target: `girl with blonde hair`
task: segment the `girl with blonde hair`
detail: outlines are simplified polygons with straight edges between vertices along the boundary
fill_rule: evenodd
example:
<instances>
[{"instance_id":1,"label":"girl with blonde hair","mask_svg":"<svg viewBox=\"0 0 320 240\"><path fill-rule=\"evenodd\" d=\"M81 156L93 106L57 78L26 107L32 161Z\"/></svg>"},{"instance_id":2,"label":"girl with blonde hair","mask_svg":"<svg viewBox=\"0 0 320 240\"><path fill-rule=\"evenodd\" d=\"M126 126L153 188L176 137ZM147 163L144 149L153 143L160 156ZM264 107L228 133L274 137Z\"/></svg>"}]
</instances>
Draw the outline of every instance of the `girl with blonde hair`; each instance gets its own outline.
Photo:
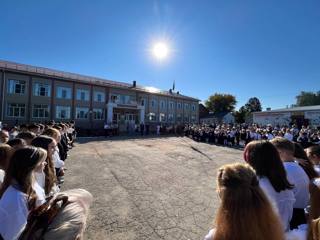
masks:
<instances>
[{"instance_id":1,"label":"girl with blonde hair","mask_svg":"<svg viewBox=\"0 0 320 240\"><path fill-rule=\"evenodd\" d=\"M271 204L266 196L259 186L258 179L253 168L246 164L236 164L226 165L219 169L217 180L217 190L221 200L221 204L216 215L215 222L216 228L212 229L205 238L205 240L269 240L281 240L285 239L283 229L279 219L276 214Z\"/></svg>"}]
</instances>

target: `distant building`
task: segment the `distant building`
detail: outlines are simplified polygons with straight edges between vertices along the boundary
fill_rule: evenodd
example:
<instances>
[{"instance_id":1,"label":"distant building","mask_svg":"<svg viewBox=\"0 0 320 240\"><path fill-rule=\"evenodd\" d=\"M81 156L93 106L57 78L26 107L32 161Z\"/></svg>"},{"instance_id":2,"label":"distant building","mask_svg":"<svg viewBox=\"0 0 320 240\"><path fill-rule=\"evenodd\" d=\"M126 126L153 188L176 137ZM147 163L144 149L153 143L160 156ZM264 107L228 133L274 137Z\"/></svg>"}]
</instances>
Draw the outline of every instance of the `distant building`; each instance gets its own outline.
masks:
<instances>
[{"instance_id":1,"label":"distant building","mask_svg":"<svg viewBox=\"0 0 320 240\"><path fill-rule=\"evenodd\" d=\"M282 125L297 124L299 127L303 125L307 125L320 126L320 105L315 105L317 106L312 106L296 107L280 109L264 111L262 112L253 112L253 122L258 124L265 125L269 124L276 125Z\"/></svg>"},{"instance_id":2,"label":"distant building","mask_svg":"<svg viewBox=\"0 0 320 240\"><path fill-rule=\"evenodd\" d=\"M221 112L223 113L219 113L213 114L215 113L209 113L208 115L204 116L202 116L199 120L201 124L223 124L221 123L231 124L235 123L235 119L232 113L230 112Z\"/></svg>"},{"instance_id":3,"label":"distant building","mask_svg":"<svg viewBox=\"0 0 320 240\"><path fill-rule=\"evenodd\" d=\"M61 121L66 121L75 120L77 125L83 128L92 129L96 129L103 128L105 122L119 124L120 130L125 130L128 125L143 123L150 125L150 126L159 124L166 125L193 123L198 123L199 115L198 99L182 95L177 92L171 91L164 91L151 87L138 86L135 81L131 84L92 77L22 64L5 61L0 61L0 120L4 124L10 125L33 122L45 122L50 120Z\"/></svg>"}]
</instances>

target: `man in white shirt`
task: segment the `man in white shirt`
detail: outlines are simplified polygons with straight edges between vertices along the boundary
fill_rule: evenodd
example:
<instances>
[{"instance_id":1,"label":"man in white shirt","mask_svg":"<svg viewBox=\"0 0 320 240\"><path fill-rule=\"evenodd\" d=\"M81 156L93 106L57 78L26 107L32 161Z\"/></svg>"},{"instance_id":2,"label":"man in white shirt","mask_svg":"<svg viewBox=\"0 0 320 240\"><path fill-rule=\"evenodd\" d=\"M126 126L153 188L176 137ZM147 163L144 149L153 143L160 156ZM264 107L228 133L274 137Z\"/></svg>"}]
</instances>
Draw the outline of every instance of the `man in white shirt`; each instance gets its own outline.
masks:
<instances>
[{"instance_id":1,"label":"man in white shirt","mask_svg":"<svg viewBox=\"0 0 320 240\"><path fill-rule=\"evenodd\" d=\"M290 224L291 230L299 226L297 225L305 224L306 220L304 214L304 208L308 206L309 200L309 179L307 175L303 169L299 165L295 160L294 153L295 148L293 143L285 138L277 137L270 142L277 148L278 152L286 170L288 179L290 183L294 185L293 191L297 202L294 203L293 215Z\"/></svg>"}]
</instances>

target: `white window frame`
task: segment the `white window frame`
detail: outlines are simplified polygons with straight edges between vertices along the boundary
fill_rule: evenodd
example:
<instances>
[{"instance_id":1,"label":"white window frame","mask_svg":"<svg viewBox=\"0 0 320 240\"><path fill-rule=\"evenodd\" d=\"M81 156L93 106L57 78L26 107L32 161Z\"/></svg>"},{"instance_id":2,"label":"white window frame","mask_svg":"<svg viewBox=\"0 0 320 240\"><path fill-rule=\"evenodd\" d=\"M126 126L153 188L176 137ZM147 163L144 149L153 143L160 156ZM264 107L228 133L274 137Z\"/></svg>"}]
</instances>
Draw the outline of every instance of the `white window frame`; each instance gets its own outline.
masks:
<instances>
[{"instance_id":1,"label":"white window frame","mask_svg":"<svg viewBox=\"0 0 320 240\"><path fill-rule=\"evenodd\" d=\"M6 116L8 117L21 118L25 118L26 114L26 104L22 103L7 103ZM12 108L12 113L14 114L10 114L11 110L10 112L9 108ZM18 114L15 113L19 112L18 113Z\"/></svg>"},{"instance_id":2,"label":"white window frame","mask_svg":"<svg viewBox=\"0 0 320 240\"><path fill-rule=\"evenodd\" d=\"M93 119L96 120L104 120L104 109L100 108L93 108ZM100 114L98 115L97 113L101 113L101 116Z\"/></svg>"},{"instance_id":3,"label":"white window frame","mask_svg":"<svg viewBox=\"0 0 320 240\"><path fill-rule=\"evenodd\" d=\"M71 110L70 106L56 106L56 119L70 119L71 115ZM64 117L62 116L61 111L61 110L65 111L65 115L67 116Z\"/></svg>"},{"instance_id":4,"label":"white window frame","mask_svg":"<svg viewBox=\"0 0 320 240\"><path fill-rule=\"evenodd\" d=\"M148 114L149 116L148 115L149 119L148 117L149 121L153 121L151 122L156 121L156 113L151 112Z\"/></svg>"},{"instance_id":5,"label":"white window frame","mask_svg":"<svg viewBox=\"0 0 320 240\"><path fill-rule=\"evenodd\" d=\"M105 102L105 93L100 91L94 91L94 102L98 102L103 103ZM99 96L101 96L101 100L99 100Z\"/></svg>"},{"instance_id":6,"label":"white window frame","mask_svg":"<svg viewBox=\"0 0 320 240\"><path fill-rule=\"evenodd\" d=\"M34 96L49 97L51 96L51 85L47 83L37 82L36 81L33 85L33 94ZM44 88L45 90L44 95L41 95L41 88Z\"/></svg>"},{"instance_id":7,"label":"white window frame","mask_svg":"<svg viewBox=\"0 0 320 240\"><path fill-rule=\"evenodd\" d=\"M8 79L8 85L7 92L10 94L12 94L25 95L26 89L26 81L24 80L18 80L12 79ZM16 92L17 90L17 85L21 85L20 88L20 92Z\"/></svg>"},{"instance_id":8,"label":"white window frame","mask_svg":"<svg viewBox=\"0 0 320 240\"><path fill-rule=\"evenodd\" d=\"M32 118L42 119L49 118L50 106L47 104L33 104L32 109ZM35 111L37 111L37 114L35 114ZM43 112L42 113L42 114L39 113Z\"/></svg>"},{"instance_id":9,"label":"white window frame","mask_svg":"<svg viewBox=\"0 0 320 240\"><path fill-rule=\"evenodd\" d=\"M159 116L159 121L162 122L166 122L167 121L166 116L166 114L164 113L160 113Z\"/></svg>"},{"instance_id":10,"label":"white window frame","mask_svg":"<svg viewBox=\"0 0 320 240\"><path fill-rule=\"evenodd\" d=\"M78 119L82 119L86 120L89 119L89 108L87 107L76 107L75 112L75 118Z\"/></svg>"},{"instance_id":11,"label":"white window frame","mask_svg":"<svg viewBox=\"0 0 320 240\"><path fill-rule=\"evenodd\" d=\"M72 99L72 92L70 87L57 86L57 90L56 97L60 99ZM63 90L64 91L66 92L66 96L64 98L63 94Z\"/></svg>"},{"instance_id":12,"label":"white window frame","mask_svg":"<svg viewBox=\"0 0 320 240\"><path fill-rule=\"evenodd\" d=\"M85 89L77 89L76 92L76 100L81 101L89 101L90 99L90 94L89 90Z\"/></svg>"},{"instance_id":13,"label":"white window frame","mask_svg":"<svg viewBox=\"0 0 320 240\"><path fill-rule=\"evenodd\" d=\"M180 109L181 109L181 105L182 106L180 102L177 103L177 108Z\"/></svg>"}]
</instances>

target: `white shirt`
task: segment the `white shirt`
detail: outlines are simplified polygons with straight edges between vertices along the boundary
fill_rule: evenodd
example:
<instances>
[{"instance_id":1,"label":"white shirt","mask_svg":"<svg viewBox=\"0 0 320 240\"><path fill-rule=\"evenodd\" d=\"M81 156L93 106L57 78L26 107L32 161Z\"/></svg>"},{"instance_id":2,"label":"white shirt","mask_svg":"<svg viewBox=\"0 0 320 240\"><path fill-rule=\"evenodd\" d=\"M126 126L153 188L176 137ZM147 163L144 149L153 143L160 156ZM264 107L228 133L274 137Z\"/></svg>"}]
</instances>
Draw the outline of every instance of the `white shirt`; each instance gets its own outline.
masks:
<instances>
[{"instance_id":1,"label":"white shirt","mask_svg":"<svg viewBox=\"0 0 320 240\"><path fill-rule=\"evenodd\" d=\"M290 141L294 140L293 139L293 135L290 133L286 133L284 134L284 138L285 138Z\"/></svg>"},{"instance_id":2,"label":"white shirt","mask_svg":"<svg viewBox=\"0 0 320 240\"><path fill-rule=\"evenodd\" d=\"M271 202L272 204L276 209L284 228L286 232L287 231L289 230L289 224L292 217L293 209L293 207L295 200L294 194L292 190L285 190L280 192L276 192L270 182L268 178L264 177L263 177L259 179L259 185Z\"/></svg>"},{"instance_id":3,"label":"white shirt","mask_svg":"<svg viewBox=\"0 0 320 240\"><path fill-rule=\"evenodd\" d=\"M216 229L211 229L207 235L205 236L204 240L213 240L213 239Z\"/></svg>"},{"instance_id":4,"label":"white shirt","mask_svg":"<svg viewBox=\"0 0 320 240\"><path fill-rule=\"evenodd\" d=\"M0 233L5 240L17 239L23 230L27 222L28 213L29 213L27 205L27 197L25 194L11 186L5 191L0 201Z\"/></svg>"},{"instance_id":5,"label":"white shirt","mask_svg":"<svg viewBox=\"0 0 320 240\"><path fill-rule=\"evenodd\" d=\"M54 167L56 168L60 168L64 167L64 161L61 160L59 154L59 150L57 146L56 149L53 154L52 158L53 158Z\"/></svg>"},{"instance_id":6,"label":"white shirt","mask_svg":"<svg viewBox=\"0 0 320 240\"><path fill-rule=\"evenodd\" d=\"M296 201L294 205L294 208L299 208L301 209L306 208L309 202L309 179L307 175L304 170L300 167L298 163L294 162L284 162L284 166L286 170L288 179L290 183L294 185L293 191L295 196Z\"/></svg>"},{"instance_id":7,"label":"white shirt","mask_svg":"<svg viewBox=\"0 0 320 240\"><path fill-rule=\"evenodd\" d=\"M0 186L2 184L4 179L5 173L1 168L0 170Z\"/></svg>"},{"instance_id":8,"label":"white shirt","mask_svg":"<svg viewBox=\"0 0 320 240\"><path fill-rule=\"evenodd\" d=\"M33 187L33 188L36 193L37 197L36 206L39 206L45 203L46 202L46 198L44 189L39 185L37 181L35 181Z\"/></svg>"}]
</instances>

